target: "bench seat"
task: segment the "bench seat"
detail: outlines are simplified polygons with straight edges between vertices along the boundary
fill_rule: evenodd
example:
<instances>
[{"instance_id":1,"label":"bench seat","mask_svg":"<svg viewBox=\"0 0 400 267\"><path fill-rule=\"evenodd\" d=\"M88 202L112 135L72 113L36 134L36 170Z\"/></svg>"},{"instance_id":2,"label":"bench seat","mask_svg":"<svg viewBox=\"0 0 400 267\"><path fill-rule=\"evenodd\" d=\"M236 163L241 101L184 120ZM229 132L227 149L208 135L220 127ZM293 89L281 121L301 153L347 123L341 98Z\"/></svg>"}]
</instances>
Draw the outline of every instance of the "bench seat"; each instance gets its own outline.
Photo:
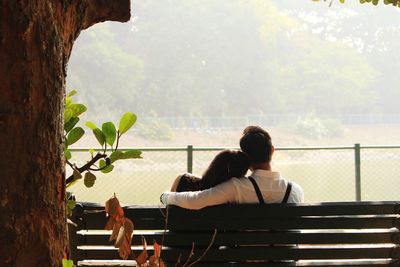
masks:
<instances>
[{"instance_id":1,"label":"bench seat","mask_svg":"<svg viewBox=\"0 0 400 267\"><path fill-rule=\"evenodd\" d=\"M197 210L188 210L173 206L124 206L124 214L134 222L134 230L132 242L132 253L136 256L140 253L142 236L146 239L148 254L152 254L152 244L154 240L163 245L161 258L170 266L176 266L176 262L180 257L181 266L193 251L192 261L202 257L197 266L362 266L400 266L400 204L396 202L334 202L330 203L298 204L265 204L220 205ZM80 202L76 206L72 219L79 227L69 226L71 257L78 266L135 266L135 261L121 261L112 243L108 242L110 231L102 230L108 221L102 204Z\"/></svg>"}]
</instances>

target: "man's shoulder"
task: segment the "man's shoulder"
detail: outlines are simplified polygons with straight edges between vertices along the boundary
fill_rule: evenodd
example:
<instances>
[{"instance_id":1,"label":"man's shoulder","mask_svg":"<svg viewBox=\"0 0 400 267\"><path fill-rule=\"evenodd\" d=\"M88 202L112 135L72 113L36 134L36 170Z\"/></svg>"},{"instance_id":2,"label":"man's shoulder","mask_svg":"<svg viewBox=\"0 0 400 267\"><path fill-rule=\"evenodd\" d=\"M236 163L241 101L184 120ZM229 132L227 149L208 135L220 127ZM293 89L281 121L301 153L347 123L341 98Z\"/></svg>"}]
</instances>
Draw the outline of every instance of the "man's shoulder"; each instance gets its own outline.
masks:
<instances>
[{"instance_id":1,"label":"man's shoulder","mask_svg":"<svg viewBox=\"0 0 400 267\"><path fill-rule=\"evenodd\" d=\"M292 189L299 191L303 191L303 188L298 184L296 182L290 181L292 185Z\"/></svg>"},{"instance_id":2,"label":"man's shoulder","mask_svg":"<svg viewBox=\"0 0 400 267\"><path fill-rule=\"evenodd\" d=\"M292 198L293 199L289 202L298 203L304 202L304 193L303 189L300 185L296 183L291 181L292 187L291 194Z\"/></svg>"}]
</instances>

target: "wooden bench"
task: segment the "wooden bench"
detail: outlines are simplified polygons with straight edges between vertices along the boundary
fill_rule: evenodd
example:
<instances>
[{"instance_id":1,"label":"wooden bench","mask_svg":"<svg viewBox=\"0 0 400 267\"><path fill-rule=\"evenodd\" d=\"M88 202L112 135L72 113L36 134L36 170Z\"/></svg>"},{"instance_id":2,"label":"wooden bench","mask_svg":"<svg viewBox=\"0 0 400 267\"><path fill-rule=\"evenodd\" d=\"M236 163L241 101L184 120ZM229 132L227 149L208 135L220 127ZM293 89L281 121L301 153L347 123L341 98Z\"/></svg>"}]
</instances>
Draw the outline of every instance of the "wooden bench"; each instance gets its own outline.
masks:
<instances>
[{"instance_id":1,"label":"wooden bench","mask_svg":"<svg viewBox=\"0 0 400 267\"><path fill-rule=\"evenodd\" d=\"M164 215L167 211L165 207L133 206L124 207L125 216L133 220L135 228L132 241L132 251L135 256L141 251L141 236L145 237L149 245L153 244L153 240L164 244L161 257L169 266L175 266L180 254L181 264L186 261L194 243L194 254L190 259L195 260L201 256L210 244L216 229L214 242L197 266L349 266L400 266L400 202L340 202L339 203L244 205L225 205L209 207L201 210L187 210L173 206L168 208L168 224L166 228ZM107 220L103 205L91 203L79 203L74 212L72 220L80 226L76 228L69 227L71 253L71 257L78 266L136 266L133 260L120 263L117 251L109 241L110 231L91 231L104 229ZM149 255L152 248L148 246Z\"/></svg>"}]
</instances>

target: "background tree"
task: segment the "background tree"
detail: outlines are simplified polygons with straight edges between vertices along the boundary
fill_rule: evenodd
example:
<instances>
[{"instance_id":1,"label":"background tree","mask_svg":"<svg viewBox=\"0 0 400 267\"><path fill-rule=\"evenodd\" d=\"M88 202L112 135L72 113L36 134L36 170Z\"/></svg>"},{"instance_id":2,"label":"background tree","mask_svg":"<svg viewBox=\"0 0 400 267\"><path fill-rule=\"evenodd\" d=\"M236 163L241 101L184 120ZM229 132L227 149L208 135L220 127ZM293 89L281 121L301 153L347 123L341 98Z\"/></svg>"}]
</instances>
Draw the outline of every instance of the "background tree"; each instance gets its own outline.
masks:
<instances>
[{"instance_id":1,"label":"background tree","mask_svg":"<svg viewBox=\"0 0 400 267\"><path fill-rule=\"evenodd\" d=\"M340 116L347 114L397 114L400 110L395 104L399 92L392 84L399 79L395 74L399 61L387 59L399 57L396 47L400 31L393 22L398 16L398 8L384 5L362 5L357 1L340 4L338 0L329 8L327 3L313 3L309 1L271 0L210 0L198 1L166 0L161 2L156 0L138 1L134 2L136 13L129 27L109 23L96 26L80 38L71 57L68 80L69 88L86 88L79 100L88 104L94 114L105 114L116 119L123 110L130 110L132 105L139 118L139 125L144 117L155 114L159 117L212 117L281 114L308 114ZM107 77L119 77L115 82ZM93 44L100 49L89 49ZM100 122L102 118L89 118ZM362 44L365 48L360 50Z\"/></svg>"},{"instance_id":2,"label":"background tree","mask_svg":"<svg viewBox=\"0 0 400 267\"><path fill-rule=\"evenodd\" d=\"M54 1L41 0L33 1L20 1L6 0L0 2L0 139L0 167L1 171L0 190L0 266L61 266L61 260L68 256L66 232L65 188L65 163L63 159L63 121L62 117L64 103L66 68L74 42L81 31L96 23L108 20L127 21L130 17L130 0L88 0L70 1L66 0Z\"/></svg>"}]
</instances>

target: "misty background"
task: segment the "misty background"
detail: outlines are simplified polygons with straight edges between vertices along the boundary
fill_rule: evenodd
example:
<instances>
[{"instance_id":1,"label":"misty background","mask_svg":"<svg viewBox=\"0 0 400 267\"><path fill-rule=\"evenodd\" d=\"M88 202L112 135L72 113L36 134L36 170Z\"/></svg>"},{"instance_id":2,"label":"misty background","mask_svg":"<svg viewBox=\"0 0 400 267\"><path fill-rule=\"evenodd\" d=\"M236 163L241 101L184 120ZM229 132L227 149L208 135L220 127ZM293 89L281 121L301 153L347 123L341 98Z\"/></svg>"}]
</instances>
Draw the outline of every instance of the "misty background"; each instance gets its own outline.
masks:
<instances>
[{"instance_id":1,"label":"misty background","mask_svg":"<svg viewBox=\"0 0 400 267\"><path fill-rule=\"evenodd\" d=\"M399 9L391 6L360 5L358 1L334 2L332 6L322 2L283 0L205 0L201 1L175 0L132 0L132 19L127 23L106 22L82 32L75 44L68 67L67 90L77 89L78 93L74 100L88 105L86 119L99 123L112 120L117 123L123 112L131 111L138 115L138 122L134 132L138 137L130 145L184 145L191 143L202 145L236 145L240 132L247 124L258 124L270 130L280 145L335 144L361 142L394 144L398 139L400 121L399 88L400 41Z\"/></svg>"}]
</instances>

